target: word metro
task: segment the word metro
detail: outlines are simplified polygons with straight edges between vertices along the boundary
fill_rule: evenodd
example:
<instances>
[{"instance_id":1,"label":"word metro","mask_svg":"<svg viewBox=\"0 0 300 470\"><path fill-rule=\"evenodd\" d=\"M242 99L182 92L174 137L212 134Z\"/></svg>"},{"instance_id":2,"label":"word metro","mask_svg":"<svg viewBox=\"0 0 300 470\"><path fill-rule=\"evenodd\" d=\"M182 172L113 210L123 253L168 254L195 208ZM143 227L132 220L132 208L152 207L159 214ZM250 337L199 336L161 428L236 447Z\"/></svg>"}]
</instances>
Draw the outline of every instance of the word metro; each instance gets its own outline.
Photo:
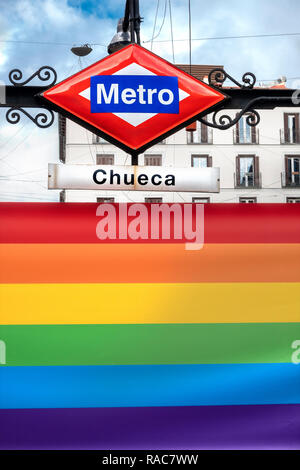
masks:
<instances>
[{"instance_id":1,"label":"word metro","mask_svg":"<svg viewBox=\"0 0 300 470\"><path fill-rule=\"evenodd\" d=\"M91 113L148 113L179 114L179 99L178 78L165 76L133 75L99 75L90 77L91 101Z\"/></svg>"}]
</instances>

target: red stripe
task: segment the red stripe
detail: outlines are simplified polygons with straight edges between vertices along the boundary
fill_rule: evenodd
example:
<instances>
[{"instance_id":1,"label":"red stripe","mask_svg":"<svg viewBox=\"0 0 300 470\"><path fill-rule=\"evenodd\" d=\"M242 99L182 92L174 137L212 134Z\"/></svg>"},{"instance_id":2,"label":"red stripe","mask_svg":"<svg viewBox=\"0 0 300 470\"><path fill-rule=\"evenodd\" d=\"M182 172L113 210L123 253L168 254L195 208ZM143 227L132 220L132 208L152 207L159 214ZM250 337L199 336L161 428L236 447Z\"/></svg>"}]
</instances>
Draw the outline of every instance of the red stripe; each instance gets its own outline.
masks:
<instances>
[{"instance_id":1,"label":"red stripe","mask_svg":"<svg viewBox=\"0 0 300 470\"><path fill-rule=\"evenodd\" d=\"M0 215L1 219L0 238L0 243L103 243L96 237L96 226L100 219L96 214L97 203L0 203ZM204 230L205 236L204 243L300 243L300 204L229 204L205 204L205 211ZM171 238L167 240L112 240L108 242L141 243L149 242L154 243L186 242L187 240L175 240ZM117 209L118 204L114 204Z\"/></svg>"}]
</instances>

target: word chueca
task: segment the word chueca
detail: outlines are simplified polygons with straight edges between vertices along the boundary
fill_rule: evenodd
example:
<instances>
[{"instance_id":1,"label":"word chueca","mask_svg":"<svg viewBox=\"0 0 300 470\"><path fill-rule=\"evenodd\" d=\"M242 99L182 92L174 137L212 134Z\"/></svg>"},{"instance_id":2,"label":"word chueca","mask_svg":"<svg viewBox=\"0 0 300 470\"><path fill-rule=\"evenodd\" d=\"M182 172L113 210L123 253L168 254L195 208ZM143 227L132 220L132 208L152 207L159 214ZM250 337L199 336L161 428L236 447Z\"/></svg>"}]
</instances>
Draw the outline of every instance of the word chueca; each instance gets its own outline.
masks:
<instances>
[{"instance_id":1,"label":"word chueca","mask_svg":"<svg viewBox=\"0 0 300 470\"><path fill-rule=\"evenodd\" d=\"M101 185L105 184L116 185L122 185L133 186L138 185L145 186L149 184L156 186L162 185L163 184L167 186L175 186L175 175L170 174L164 175L157 173L150 175L143 173L138 174L138 175L134 172L130 172L121 174L118 172L112 169L108 171L102 168L96 170L93 174L93 181L97 184Z\"/></svg>"}]
</instances>

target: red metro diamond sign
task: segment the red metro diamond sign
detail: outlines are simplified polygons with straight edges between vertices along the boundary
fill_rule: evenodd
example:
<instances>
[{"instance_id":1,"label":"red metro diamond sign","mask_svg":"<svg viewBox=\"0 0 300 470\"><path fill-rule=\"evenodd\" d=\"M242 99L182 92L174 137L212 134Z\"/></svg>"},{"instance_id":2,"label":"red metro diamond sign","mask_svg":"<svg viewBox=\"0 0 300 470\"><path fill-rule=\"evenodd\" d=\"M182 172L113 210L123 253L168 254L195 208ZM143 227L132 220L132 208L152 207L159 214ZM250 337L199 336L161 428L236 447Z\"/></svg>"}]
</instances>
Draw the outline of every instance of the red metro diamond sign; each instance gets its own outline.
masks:
<instances>
[{"instance_id":1,"label":"red metro diamond sign","mask_svg":"<svg viewBox=\"0 0 300 470\"><path fill-rule=\"evenodd\" d=\"M149 51L136 44L132 44L90 66L44 92L41 96L53 103L58 111L79 124L131 154L141 153L159 141L190 123L203 114L207 114L207 109L213 109L228 97L216 89L196 79Z\"/></svg>"}]
</instances>

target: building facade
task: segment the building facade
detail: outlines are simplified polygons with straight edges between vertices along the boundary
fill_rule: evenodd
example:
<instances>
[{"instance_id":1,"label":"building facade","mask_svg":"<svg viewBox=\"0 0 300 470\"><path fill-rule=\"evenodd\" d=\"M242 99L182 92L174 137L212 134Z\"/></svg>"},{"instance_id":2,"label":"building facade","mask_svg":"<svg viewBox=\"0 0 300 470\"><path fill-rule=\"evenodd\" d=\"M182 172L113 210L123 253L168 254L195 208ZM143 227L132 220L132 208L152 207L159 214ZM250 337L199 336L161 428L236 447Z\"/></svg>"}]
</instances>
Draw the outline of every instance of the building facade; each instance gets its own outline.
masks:
<instances>
[{"instance_id":1,"label":"building facade","mask_svg":"<svg viewBox=\"0 0 300 470\"><path fill-rule=\"evenodd\" d=\"M260 202L267 203L300 202L300 107L260 110L261 122L254 128L249 126L245 116L234 127L227 130L216 130L197 122L178 132L139 156L139 165L145 165L171 167L201 167L212 166L220 168L220 193L163 192L129 191L103 191L69 190L61 192L61 201L72 202L191 202L238 202L251 203ZM131 157L121 150L72 122L60 117L59 124L60 146L60 160L66 164L131 165ZM195 66L198 74L197 78L203 78L208 66L203 66L202 75L199 66ZM234 117L239 110L233 110L227 113Z\"/></svg>"}]
</instances>

